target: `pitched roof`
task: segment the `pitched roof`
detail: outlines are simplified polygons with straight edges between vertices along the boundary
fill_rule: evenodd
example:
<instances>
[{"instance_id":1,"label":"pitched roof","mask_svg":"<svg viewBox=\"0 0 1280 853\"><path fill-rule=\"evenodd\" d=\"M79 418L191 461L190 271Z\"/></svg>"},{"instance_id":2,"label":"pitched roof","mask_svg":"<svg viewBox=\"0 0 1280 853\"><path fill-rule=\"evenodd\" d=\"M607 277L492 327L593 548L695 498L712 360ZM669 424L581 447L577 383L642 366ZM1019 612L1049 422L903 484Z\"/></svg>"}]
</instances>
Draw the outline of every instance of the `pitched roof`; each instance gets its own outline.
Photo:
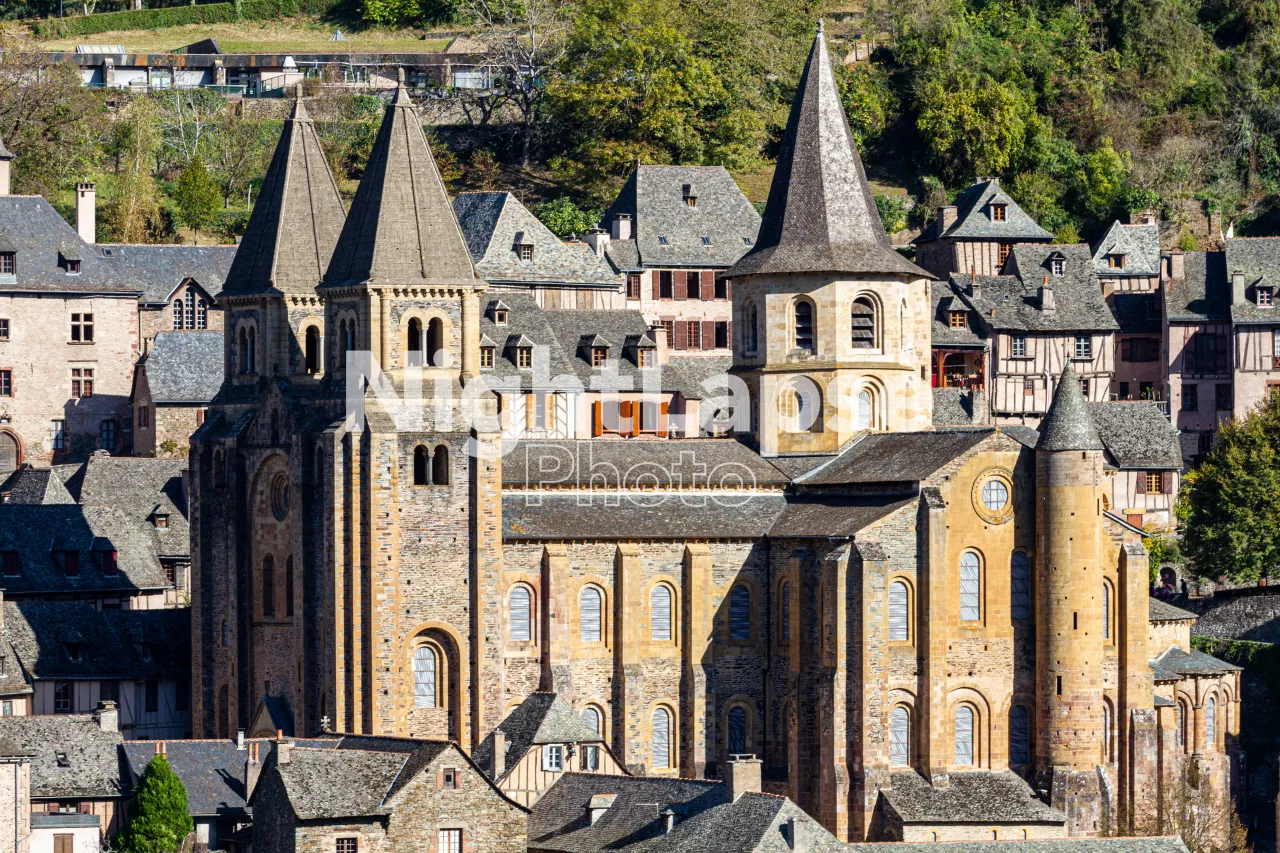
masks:
<instances>
[{"instance_id":1,"label":"pitched roof","mask_svg":"<svg viewBox=\"0 0 1280 853\"><path fill-rule=\"evenodd\" d=\"M1183 676L1192 675L1219 675L1242 670L1242 667L1228 663L1217 658L1194 649L1185 651L1175 646L1171 647L1151 661L1151 665L1157 669Z\"/></svg>"},{"instance_id":2,"label":"pitched roof","mask_svg":"<svg viewBox=\"0 0 1280 853\"><path fill-rule=\"evenodd\" d=\"M960 388L938 387L933 388L933 413L932 422L935 427L980 425L987 423L987 405L985 392L976 389L968 390Z\"/></svg>"},{"instance_id":3,"label":"pitched roof","mask_svg":"<svg viewBox=\"0 0 1280 853\"><path fill-rule=\"evenodd\" d=\"M948 774L948 787L936 788L915 770L892 773L892 789L881 789L881 796L905 823L1012 823L1065 824L1067 818L1064 813L1043 803L1027 783L1014 772L955 772Z\"/></svg>"},{"instance_id":4,"label":"pitched roof","mask_svg":"<svg viewBox=\"0 0 1280 853\"><path fill-rule=\"evenodd\" d=\"M417 114L403 86L389 104L323 282L327 287L361 283L482 287Z\"/></svg>"},{"instance_id":5,"label":"pitched roof","mask_svg":"<svg viewBox=\"0 0 1280 853\"><path fill-rule=\"evenodd\" d=\"M0 160L11 160L15 159L15 155L7 149L1 137L0 140Z\"/></svg>"},{"instance_id":6,"label":"pitched roof","mask_svg":"<svg viewBox=\"0 0 1280 853\"><path fill-rule=\"evenodd\" d=\"M1196 614L1182 609L1156 598L1152 597L1149 601L1149 622L1179 621L1193 621L1198 618Z\"/></svg>"},{"instance_id":7,"label":"pitched roof","mask_svg":"<svg viewBox=\"0 0 1280 853\"><path fill-rule=\"evenodd\" d=\"M134 457L93 456L84 464L78 490L79 503L85 507L109 508L123 513L133 520L143 535L151 540L156 554L179 557L189 555L188 501L182 475L188 464L185 458L173 459ZM168 515L168 528L158 528L152 520L157 515Z\"/></svg>"},{"instance_id":8,"label":"pitched roof","mask_svg":"<svg viewBox=\"0 0 1280 853\"><path fill-rule=\"evenodd\" d=\"M1115 276L1153 276L1159 274L1160 254L1159 229L1157 225L1125 224L1115 221L1103 236L1094 244L1093 259L1095 271L1100 275ZM1123 255L1125 259L1123 271L1111 268L1108 261L1108 255Z\"/></svg>"},{"instance_id":9,"label":"pitched roof","mask_svg":"<svg viewBox=\"0 0 1280 853\"><path fill-rule=\"evenodd\" d=\"M245 774L248 751L230 740L170 740L165 743L166 758L172 770L182 780L187 792L189 814L195 816L228 815L242 815L246 813L245 792ZM122 744L125 786L132 789L137 786L147 766L155 755L156 743L147 741L129 741ZM264 748L263 759L273 746L271 740L248 741Z\"/></svg>"},{"instance_id":10,"label":"pitched roof","mask_svg":"<svg viewBox=\"0 0 1280 853\"><path fill-rule=\"evenodd\" d=\"M854 441L841 453L826 464L796 479L797 485L822 486L894 482L913 482L925 479L935 471L996 433L993 428L976 428L907 433L872 433Z\"/></svg>"},{"instance_id":11,"label":"pitched roof","mask_svg":"<svg viewBox=\"0 0 1280 853\"><path fill-rule=\"evenodd\" d=\"M727 171L722 166L669 166L637 165L601 221L601 226L608 230L616 214L627 214L632 217L633 235L631 240L610 242L606 255L618 271L642 267L728 267L735 263L756 240L761 222L759 214ZM697 200L692 207L686 199L689 191Z\"/></svg>"},{"instance_id":12,"label":"pitched roof","mask_svg":"<svg viewBox=\"0 0 1280 853\"><path fill-rule=\"evenodd\" d=\"M66 222L42 196L0 196L0 251L15 253L15 275L0 276L0 292L24 291L97 293L131 296L145 289L111 258L103 255L107 248L87 245L75 229ZM81 260L79 273L70 274L60 260L66 253L75 254Z\"/></svg>"},{"instance_id":13,"label":"pitched roof","mask_svg":"<svg viewBox=\"0 0 1280 853\"><path fill-rule=\"evenodd\" d=\"M708 853L789 853L794 849L785 833L789 819L796 821L796 834L804 839L804 849L818 853L845 853L846 846L838 841L821 825L786 797L763 793L746 793L733 802L725 802L678 820L673 828L667 833L625 846L625 850L649 853L685 853L689 851Z\"/></svg>"},{"instance_id":14,"label":"pitched roof","mask_svg":"<svg viewBox=\"0 0 1280 853\"><path fill-rule=\"evenodd\" d=\"M936 843L896 843L892 845L894 853L938 853L939 849L952 853L1187 853L1187 848L1179 837L1068 838L1048 840L951 842L940 845ZM885 844L857 843L847 845L848 853L884 853Z\"/></svg>"},{"instance_id":15,"label":"pitched roof","mask_svg":"<svg viewBox=\"0 0 1280 853\"><path fill-rule=\"evenodd\" d=\"M1088 410L1098 434L1106 450L1120 468L1181 470L1183 464L1178 433L1157 403L1148 401L1119 401L1104 403L1089 403Z\"/></svg>"},{"instance_id":16,"label":"pitched roof","mask_svg":"<svg viewBox=\"0 0 1280 853\"><path fill-rule=\"evenodd\" d=\"M759 538L769 533L787 503L783 494L721 496L714 493L686 495L675 494L619 497L615 491L569 497L509 494L503 495L503 536L512 540L617 539L654 539ZM596 444L628 444L632 441L603 441ZM667 442L633 442L650 447Z\"/></svg>"},{"instance_id":17,"label":"pitched roof","mask_svg":"<svg viewBox=\"0 0 1280 853\"><path fill-rule=\"evenodd\" d=\"M228 276L227 290L248 293L278 292L290 294L313 293L328 267L345 219L342 200L313 125L300 97L284 126L244 236Z\"/></svg>"},{"instance_id":18,"label":"pitched roof","mask_svg":"<svg viewBox=\"0 0 1280 853\"><path fill-rule=\"evenodd\" d=\"M728 271L730 277L818 272L885 273L921 278L932 277L893 249L882 224L845 115L820 23L794 98L771 185L768 202L755 246Z\"/></svg>"},{"instance_id":19,"label":"pitched roof","mask_svg":"<svg viewBox=\"0 0 1280 853\"><path fill-rule=\"evenodd\" d=\"M293 745L288 763L275 762L288 799L299 818L303 820L381 815L389 811L384 805L385 797L406 764L406 756L402 753L370 751L351 751Z\"/></svg>"},{"instance_id":20,"label":"pitched roof","mask_svg":"<svg viewBox=\"0 0 1280 853\"><path fill-rule=\"evenodd\" d=\"M982 333L982 324L974 315L974 309L964 296L964 287L968 277L957 277L952 280L931 282L933 317L931 342L933 347L948 346L987 348L988 342ZM950 315L952 311L965 311L967 321L964 327L955 328L950 325Z\"/></svg>"},{"instance_id":21,"label":"pitched roof","mask_svg":"<svg viewBox=\"0 0 1280 853\"><path fill-rule=\"evenodd\" d=\"M35 715L0 717L0 739L34 756L31 763L31 798L102 799L120 797L121 785L118 749L123 740L119 732L103 731L92 715Z\"/></svg>"},{"instance_id":22,"label":"pitched roof","mask_svg":"<svg viewBox=\"0 0 1280 853\"><path fill-rule=\"evenodd\" d=\"M793 498L787 501L769 528L769 535L776 537L827 539L834 537L849 537L902 508L916 503L916 497L875 496L855 498Z\"/></svg>"},{"instance_id":23,"label":"pitched roof","mask_svg":"<svg viewBox=\"0 0 1280 853\"><path fill-rule=\"evenodd\" d=\"M511 774L517 764L532 747L544 744L602 743L603 739L599 733L589 728L563 699L551 692L533 692L496 727L506 736L505 771L495 782ZM477 747L472 756L473 761L482 769L491 770L493 766L493 733L490 733Z\"/></svg>"},{"instance_id":24,"label":"pitched roof","mask_svg":"<svg viewBox=\"0 0 1280 853\"><path fill-rule=\"evenodd\" d=\"M1274 307L1264 308L1257 305L1253 297L1254 288L1260 284L1280 289L1280 237L1259 237L1255 238L1234 238L1226 241L1225 260L1225 270L1231 294L1231 318L1234 323L1249 324L1280 324L1280 312ZM1244 273L1242 286L1238 286L1233 282L1236 271Z\"/></svg>"},{"instance_id":25,"label":"pitched roof","mask_svg":"<svg viewBox=\"0 0 1280 853\"><path fill-rule=\"evenodd\" d=\"M559 284L620 288L621 280L608 263L584 243L565 243L543 225L513 194L506 192L471 192L458 195L452 203L479 277L490 283ZM532 260L521 260L516 245L518 235L524 245L533 245Z\"/></svg>"},{"instance_id":26,"label":"pitched roof","mask_svg":"<svg viewBox=\"0 0 1280 853\"><path fill-rule=\"evenodd\" d=\"M4 605L4 641L9 644L27 677L37 680L62 679L92 679L137 680L156 677L181 677L190 673L190 609L126 610L96 610L92 602L7 601Z\"/></svg>"},{"instance_id":27,"label":"pitched roof","mask_svg":"<svg viewBox=\"0 0 1280 853\"><path fill-rule=\"evenodd\" d=\"M141 304L166 304L175 290L188 280L193 281L211 297L216 299L222 292L238 249L235 245L221 246L116 244L97 247L99 252L110 251L113 264L124 280L141 288L143 292L139 299Z\"/></svg>"},{"instance_id":28,"label":"pitched roof","mask_svg":"<svg viewBox=\"0 0 1280 853\"><path fill-rule=\"evenodd\" d=\"M953 223L940 233L941 222L936 219L913 242L918 244L942 238L1015 241L1051 241L1055 236L1035 222L1000 185L998 179L992 178L974 184L963 190L955 199L956 217ZM1005 204L1005 218L1002 222L993 219L992 204Z\"/></svg>"},{"instance_id":29,"label":"pitched roof","mask_svg":"<svg viewBox=\"0 0 1280 853\"><path fill-rule=\"evenodd\" d=\"M1036 449L1050 451L1098 450L1104 447L1074 371L1068 363L1060 376L1051 404L1040 426Z\"/></svg>"},{"instance_id":30,"label":"pitched roof","mask_svg":"<svg viewBox=\"0 0 1280 853\"><path fill-rule=\"evenodd\" d=\"M1137 334L1158 335L1161 331L1160 304L1160 294L1156 292L1115 292L1110 296L1108 301L1119 327L1119 331L1126 334Z\"/></svg>"},{"instance_id":31,"label":"pitched roof","mask_svg":"<svg viewBox=\"0 0 1280 853\"><path fill-rule=\"evenodd\" d=\"M1170 322L1200 322L1229 320L1231 315L1231 282L1226 273L1226 258L1224 252L1188 252L1183 256L1184 276L1163 283L1165 315Z\"/></svg>"},{"instance_id":32,"label":"pitched roof","mask_svg":"<svg viewBox=\"0 0 1280 853\"><path fill-rule=\"evenodd\" d=\"M1022 245L1013 247L1003 276L976 276L979 293L974 295L969 275L952 274L953 291L979 314L981 323L991 329L1033 332L1083 331L1115 331L1119 326L1102 295L1100 286L1092 268L1087 246L1077 245ZM1055 297L1053 311L1044 311L1039 290L1046 282L1052 289ZM1053 275L1052 261L1056 255L1063 261L1063 275Z\"/></svg>"},{"instance_id":33,"label":"pitched roof","mask_svg":"<svg viewBox=\"0 0 1280 853\"><path fill-rule=\"evenodd\" d=\"M224 379L224 338L222 332L159 332L143 360L147 384L153 403L209 403L218 392Z\"/></svg>"},{"instance_id":34,"label":"pitched roof","mask_svg":"<svg viewBox=\"0 0 1280 853\"><path fill-rule=\"evenodd\" d=\"M51 469L34 467L29 463L24 463L21 467L12 472L6 480L0 484L0 502L7 504L74 504L74 500L59 477Z\"/></svg>"}]
</instances>

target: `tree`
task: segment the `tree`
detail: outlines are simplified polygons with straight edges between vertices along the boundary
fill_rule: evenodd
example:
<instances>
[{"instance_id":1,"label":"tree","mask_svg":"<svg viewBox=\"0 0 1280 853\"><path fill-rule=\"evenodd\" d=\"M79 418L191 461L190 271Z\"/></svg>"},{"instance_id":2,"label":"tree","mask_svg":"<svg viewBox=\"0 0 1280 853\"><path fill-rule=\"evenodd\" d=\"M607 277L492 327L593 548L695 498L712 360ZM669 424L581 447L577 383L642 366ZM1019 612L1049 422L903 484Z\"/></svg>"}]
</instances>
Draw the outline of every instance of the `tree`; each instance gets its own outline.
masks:
<instances>
[{"instance_id":1,"label":"tree","mask_svg":"<svg viewBox=\"0 0 1280 853\"><path fill-rule=\"evenodd\" d=\"M598 223L602 212L598 210L583 210L568 197L563 196L554 200L542 203L534 209L534 215L550 230L559 237L564 238L572 234L583 235Z\"/></svg>"},{"instance_id":2,"label":"tree","mask_svg":"<svg viewBox=\"0 0 1280 853\"><path fill-rule=\"evenodd\" d=\"M458 0L362 0L360 7L361 16L367 23L399 27L456 22L459 17L459 9Z\"/></svg>"},{"instance_id":3,"label":"tree","mask_svg":"<svg viewBox=\"0 0 1280 853\"><path fill-rule=\"evenodd\" d=\"M123 243L143 243L155 238L160 228L160 210L157 187L150 171L150 165L160 145L159 132L155 122L155 106L149 99L139 98L127 105L114 127L109 151L114 155L116 170L114 189L103 208L102 224L111 241Z\"/></svg>"},{"instance_id":4,"label":"tree","mask_svg":"<svg viewBox=\"0 0 1280 853\"><path fill-rule=\"evenodd\" d=\"M1184 478L1184 494L1177 507L1183 528L1183 550L1195 575L1212 580L1224 575L1233 581L1246 582L1277 575L1280 562L1280 493L1280 396L1273 395L1268 402L1243 417L1221 422L1215 446L1203 463Z\"/></svg>"},{"instance_id":5,"label":"tree","mask_svg":"<svg viewBox=\"0 0 1280 853\"><path fill-rule=\"evenodd\" d=\"M209 136L213 160L222 190L224 207L229 205L231 198L242 191L253 178L264 173L270 148L262 123L244 118L243 113L224 115L214 126Z\"/></svg>"},{"instance_id":6,"label":"tree","mask_svg":"<svg viewBox=\"0 0 1280 853\"><path fill-rule=\"evenodd\" d=\"M965 180L1004 173L1016 163L1024 144L1030 107L1022 93L1010 85L988 76L965 71L953 75L945 72L933 75L917 92L918 128L935 159L949 175Z\"/></svg>"},{"instance_id":7,"label":"tree","mask_svg":"<svg viewBox=\"0 0 1280 853\"><path fill-rule=\"evenodd\" d=\"M186 165L203 152L207 134L226 111L227 103L222 97L206 89L189 88L167 90L154 96L160 109L158 114L164 145L162 155L167 162Z\"/></svg>"},{"instance_id":8,"label":"tree","mask_svg":"<svg viewBox=\"0 0 1280 853\"><path fill-rule=\"evenodd\" d=\"M209 173L202 159L197 155L180 174L174 194L183 222L197 233L213 220L221 200L219 189Z\"/></svg>"},{"instance_id":9,"label":"tree","mask_svg":"<svg viewBox=\"0 0 1280 853\"><path fill-rule=\"evenodd\" d=\"M122 853L174 853L193 830L193 822L189 813L187 792L182 781L173 771L163 754L158 754L148 764L133 800L129 820L118 839L118 845Z\"/></svg>"}]
</instances>

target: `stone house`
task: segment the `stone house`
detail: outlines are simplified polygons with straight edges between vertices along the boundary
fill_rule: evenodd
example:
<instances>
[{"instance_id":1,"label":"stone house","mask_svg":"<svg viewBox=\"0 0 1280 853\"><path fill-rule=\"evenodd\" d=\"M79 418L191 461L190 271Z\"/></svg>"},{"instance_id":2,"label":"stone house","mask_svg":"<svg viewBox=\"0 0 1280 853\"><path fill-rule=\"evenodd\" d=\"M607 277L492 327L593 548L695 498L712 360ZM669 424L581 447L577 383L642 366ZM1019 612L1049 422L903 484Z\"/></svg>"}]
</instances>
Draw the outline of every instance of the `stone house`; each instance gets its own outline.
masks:
<instances>
[{"instance_id":1,"label":"stone house","mask_svg":"<svg viewBox=\"0 0 1280 853\"><path fill-rule=\"evenodd\" d=\"M478 273L488 282L490 292L498 294L510 291L531 295L539 307L549 309L613 310L626 308L622 277L586 243L577 240L561 241L510 192L469 192L459 194L453 201L453 209Z\"/></svg>"},{"instance_id":2,"label":"stone house","mask_svg":"<svg viewBox=\"0 0 1280 853\"><path fill-rule=\"evenodd\" d=\"M1012 772L994 773L951 773L945 786L935 786L917 772L893 772L890 785L882 790L882 807L875 840L905 842L1030 840L1067 838L1067 815L1036 798L1023 778Z\"/></svg>"},{"instance_id":3,"label":"stone house","mask_svg":"<svg viewBox=\"0 0 1280 853\"><path fill-rule=\"evenodd\" d=\"M660 166L638 165L602 219L600 227L587 235L587 242L625 278L626 307L641 311L648 323L666 327L670 347L677 353L727 355L733 341L732 283L721 276L754 246L761 223L760 216L726 170L719 166Z\"/></svg>"},{"instance_id":4,"label":"stone house","mask_svg":"<svg viewBox=\"0 0 1280 853\"><path fill-rule=\"evenodd\" d=\"M1234 408L1230 284L1225 272L1225 256L1219 252L1172 252L1167 260L1168 279L1163 286L1163 311L1162 332L1171 421L1180 432L1183 460L1193 460L1210 451L1219 420L1231 416Z\"/></svg>"},{"instance_id":5,"label":"stone house","mask_svg":"<svg viewBox=\"0 0 1280 853\"><path fill-rule=\"evenodd\" d=\"M1230 310L1233 329L1232 351L1234 371L1233 414L1239 418L1280 392L1280 308L1275 301L1280 282L1280 238L1268 238L1234 238L1226 241L1225 271L1230 277Z\"/></svg>"},{"instance_id":6,"label":"stone house","mask_svg":"<svg viewBox=\"0 0 1280 853\"><path fill-rule=\"evenodd\" d=\"M99 251L109 255L120 274L141 288L138 316L140 349L145 354L158 333L177 331L222 331L222 312L217 300L237 249L235 245L217 246L177 245L136 245L102 244Z\"/></svg>"},{"instance_id":7,"label":"stone house","mask_svg":"<svg viewBox=\"0 0 1280 853\"><path fill-rule=\"evenodd\" d=\"M945 280L954 274L962 276L993 276L1001 273L1013 247L1022 244L1049 244L1055 236L1037 224L1000 185L996 178L979 181L962 191L953 204L938 208L936 217L913 242L918 263L936 278Z\"/></svg>"},{"instance_id":8,"label":"stone house","mask_svg":"<svg viewBox=\"0 0 1280 853\"><path fill-rule=\"evenodd\" d=\"M1178 433L1157 403L1147 401L1090 403L1091 414L1106 451L1106 465L1111 494L1105 499L1105 506L1137 528L1172 529L1176 524L1173 508L1180 485L1182 464Z\"/></svg>"},{"instance_id":9,"label":"stone house","mask_svg":"<svg viewBox=\"0 0 1280 853\"><path fill-rule=\"evenodd\" d=\"M610 752L605 738L603 710L596 707L586 707L580 715L554 693L535 692L512 709L502 723L477 746L472 758L507 796L525 807L531 806L564 774L573 772L618 775L627 773ZM509 597L511 634L532 643L532 589L526 589L524 595L514 590Z\"/></svg>"},{"instance_id":10,"label":"stone house","mask_svg":"<svg viewBox=\"0 0 1280 853\"><path fill-rule=\"evenodd\" d=\"M1161 331L1162 281L1166 276L1161 273L1164 259L1161 255L1157 214L1152 210L1135 211L1127 224L1116 221L1093 246L1093 267L1104 296L1119 326L1116 336L1115 377L1111 391L1114 399L1164 400L1166 396L1165 381L1165 362L1162 351Z\"/></svg>"},{"instance_id":11,"label":"stone house","mask_svg":"<svg viewBox=\"0 0 1280 853\"><path fill-rule=\"evenodd\" d=\"M148 351L138 362L131 398L134 414L134 453L141 456L164 455L185 457L189 437L202 423L209 404L224 380L223 335L221 331L193 332L167 332L156 333Z\"/></svg>"},{"instance_id":12,"label":"stone house","mask_svg":"<svg viewBox=\"0 0 1280 853\"><path fill-rule=\"evenodd\" d=\"M248 801L253 811L253 849L259 853L292 853L298 851L353 853L375 850L387 853L481 853L522 853L525 849L527 810L504 795L454 743L381 736L329 735L319 739L279 743L263 761L261 775Z\"/></svg>"},{"instance_id":13,"label":"stone house","mask_svg":"<svg viewBox=\"0 0 1280 853\"><path fill-rule=\"evenodd\" d=\"M984 839L951 843L946 849L952 853L999 853L1004 850L1010 853L1187 853L1187 847L1178 836L1160 836L1056 839L1047 840L1007 841L992 828ZM933 842L919 843L897 843L891 849L897 853L935 853L936 847L924 846ZM849 844L846 849L851 853L880 853L886 849L883 844Z\"/></svg>"}]
</instances>

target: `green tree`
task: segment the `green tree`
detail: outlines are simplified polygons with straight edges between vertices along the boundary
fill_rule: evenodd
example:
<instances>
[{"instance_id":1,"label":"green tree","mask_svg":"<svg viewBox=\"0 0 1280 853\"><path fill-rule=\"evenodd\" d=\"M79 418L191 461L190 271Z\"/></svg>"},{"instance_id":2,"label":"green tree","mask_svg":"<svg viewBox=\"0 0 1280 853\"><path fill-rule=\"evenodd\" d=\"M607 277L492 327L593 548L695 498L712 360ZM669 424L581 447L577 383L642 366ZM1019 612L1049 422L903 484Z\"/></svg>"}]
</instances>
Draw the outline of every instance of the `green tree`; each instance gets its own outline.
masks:
<instances>
[{"instance_id":1,"label":"green tree","mask_svg":"<svg viewBox=\"0 0 1280 853\"><path fill-rule=\"evenodd\" d=\"M563 196L553 200L540 204L533 211L536 217L550 230L559 237L564 238L572 234L583 235L599 221L601 214L600 210L584 210L567 197Z\"/></svg>"},{"instance_id":2,"label":"green tree","mask_svg":"<svg viewBox=\"0 0 1280 853\"><path fill-rule=\"evenodd\" d=\"M174 853L193 830L193 822L189 814L187 792L182 781L173 771L164 754L155 756L148 764L133 800L129 819L118 840L118 846L122 853Z\"/></svg>"},{"instance_id":3,"label":"green tree","mask_svg":"<svg viewBox=\"0 0 1280 853\"><path fill-rule=\"evenodd\" d=\"M1200 466L1184 478L1185 497L1179 504L1179 514L1183 523L1183 550L1195 575L1206 579L1224 575L1234 581L1246 582L1277 574L1276 568L1280 563L1280 488L1280 396L1273 396L1267 403L1243 417L1221 422L1215 447Z\"/></svg>"},{"instance_id":4,"label":"green tree","mask_svg":"<svg viewBox=\"0 0 1280 853\"><path fill-rule=\"evenodd\" d=\"M907 207L903 198L898 196L876 195L874 199L882 224L886 231L891 234L896 233L904 229L907 224Z\"/></svg>"},{"instance_id":5,"label":"green tree","mask_svg":"<svg viewBox=\"0 0 1280 853\"><path fill-rule=\"evenodd\" d=\"M148 99L138 98L126 106L114 126L109 148L116 165L114 187L103 207L102 226L110 241L124 243L142 243L154 240L161 228L159 192L149 168L161 144L160 133L155 120L155 104Z\"/></svg>"},{"instance_id":6,"label":"green tree","mask_svg":"<svg viewBox=\"0 0 1280 853\"><path fill-rule=\"evenodd\" d=\"M1025 140L1030 107L1024 95L1012 86L988 76L962 70L958 74L938 73L922 85L917 96L917 127L931 154L947 174L965 181L981 176L999 175L1009 170L1021 153Z\"/></svg>"},{"instance_id":7,"label":"green tree","mask_svg":"<svg viewBox=\"0 0 1280 853\"><path fill-rule=\"evenodd\" d=\"M209 173L201 158L197 156L183 169L174 192L174 199L178 206L183 222L197 232L212 222L221 202L221 194L218 186Z\"/></svg>"},{"instance_id":8,"label":"green tree","mask_svg":"<svg viewBox=\"0 0 1280 853\"><path fill-rule=\"evenodd\" d=\"M364 21L368 23L395 27L416 26L456 22L459 17L460 3L456 0L360 0L360 14Z\"/></svg>"}]
</instances>

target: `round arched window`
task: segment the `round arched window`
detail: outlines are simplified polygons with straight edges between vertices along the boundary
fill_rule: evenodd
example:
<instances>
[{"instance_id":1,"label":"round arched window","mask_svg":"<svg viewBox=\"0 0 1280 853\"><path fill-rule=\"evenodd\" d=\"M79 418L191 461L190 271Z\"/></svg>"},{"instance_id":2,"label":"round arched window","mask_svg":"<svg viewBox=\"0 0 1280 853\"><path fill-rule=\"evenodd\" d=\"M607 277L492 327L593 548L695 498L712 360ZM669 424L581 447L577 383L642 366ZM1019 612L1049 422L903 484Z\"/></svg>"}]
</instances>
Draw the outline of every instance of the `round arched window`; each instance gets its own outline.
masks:
<instances>
[{"instance_id":1,"label":"round arched window","mask_svg":"<svg viewBox=\"0 0 1280 853\"><path fill-rule=\"evenodd\" d=\"M985 507L992 512L1001 512L1007 504L1009 499L1008 489L1004 483L996 478L985 483L982 489L982 500Z\"/></svg>"},{"instance_id":2,"label":"round arched window","mask_svg":"<svg viewBox=\"0 0 1280 853\"><path fill-rule=\"evenodd\" d=\"M1013 485L1012 473L1002 468L991 468L984 471L974 480L971 493L972 503L977 514L988 523L999 524L1007 522L1013 515L1014 508L1012 499Z\"/></svg>"},{"instance_id":3,"label":"round arched window","mask_svg":"<svg viewBox=\"0 0 1280 853\"><path fill-rule=\"evenodd\" d=\"M272 512L276 519L282 521L287 517L290 506L290 482L287 474L282 472L275 475L271 484L271 506Z\"/></svg>"}]
</instances>

